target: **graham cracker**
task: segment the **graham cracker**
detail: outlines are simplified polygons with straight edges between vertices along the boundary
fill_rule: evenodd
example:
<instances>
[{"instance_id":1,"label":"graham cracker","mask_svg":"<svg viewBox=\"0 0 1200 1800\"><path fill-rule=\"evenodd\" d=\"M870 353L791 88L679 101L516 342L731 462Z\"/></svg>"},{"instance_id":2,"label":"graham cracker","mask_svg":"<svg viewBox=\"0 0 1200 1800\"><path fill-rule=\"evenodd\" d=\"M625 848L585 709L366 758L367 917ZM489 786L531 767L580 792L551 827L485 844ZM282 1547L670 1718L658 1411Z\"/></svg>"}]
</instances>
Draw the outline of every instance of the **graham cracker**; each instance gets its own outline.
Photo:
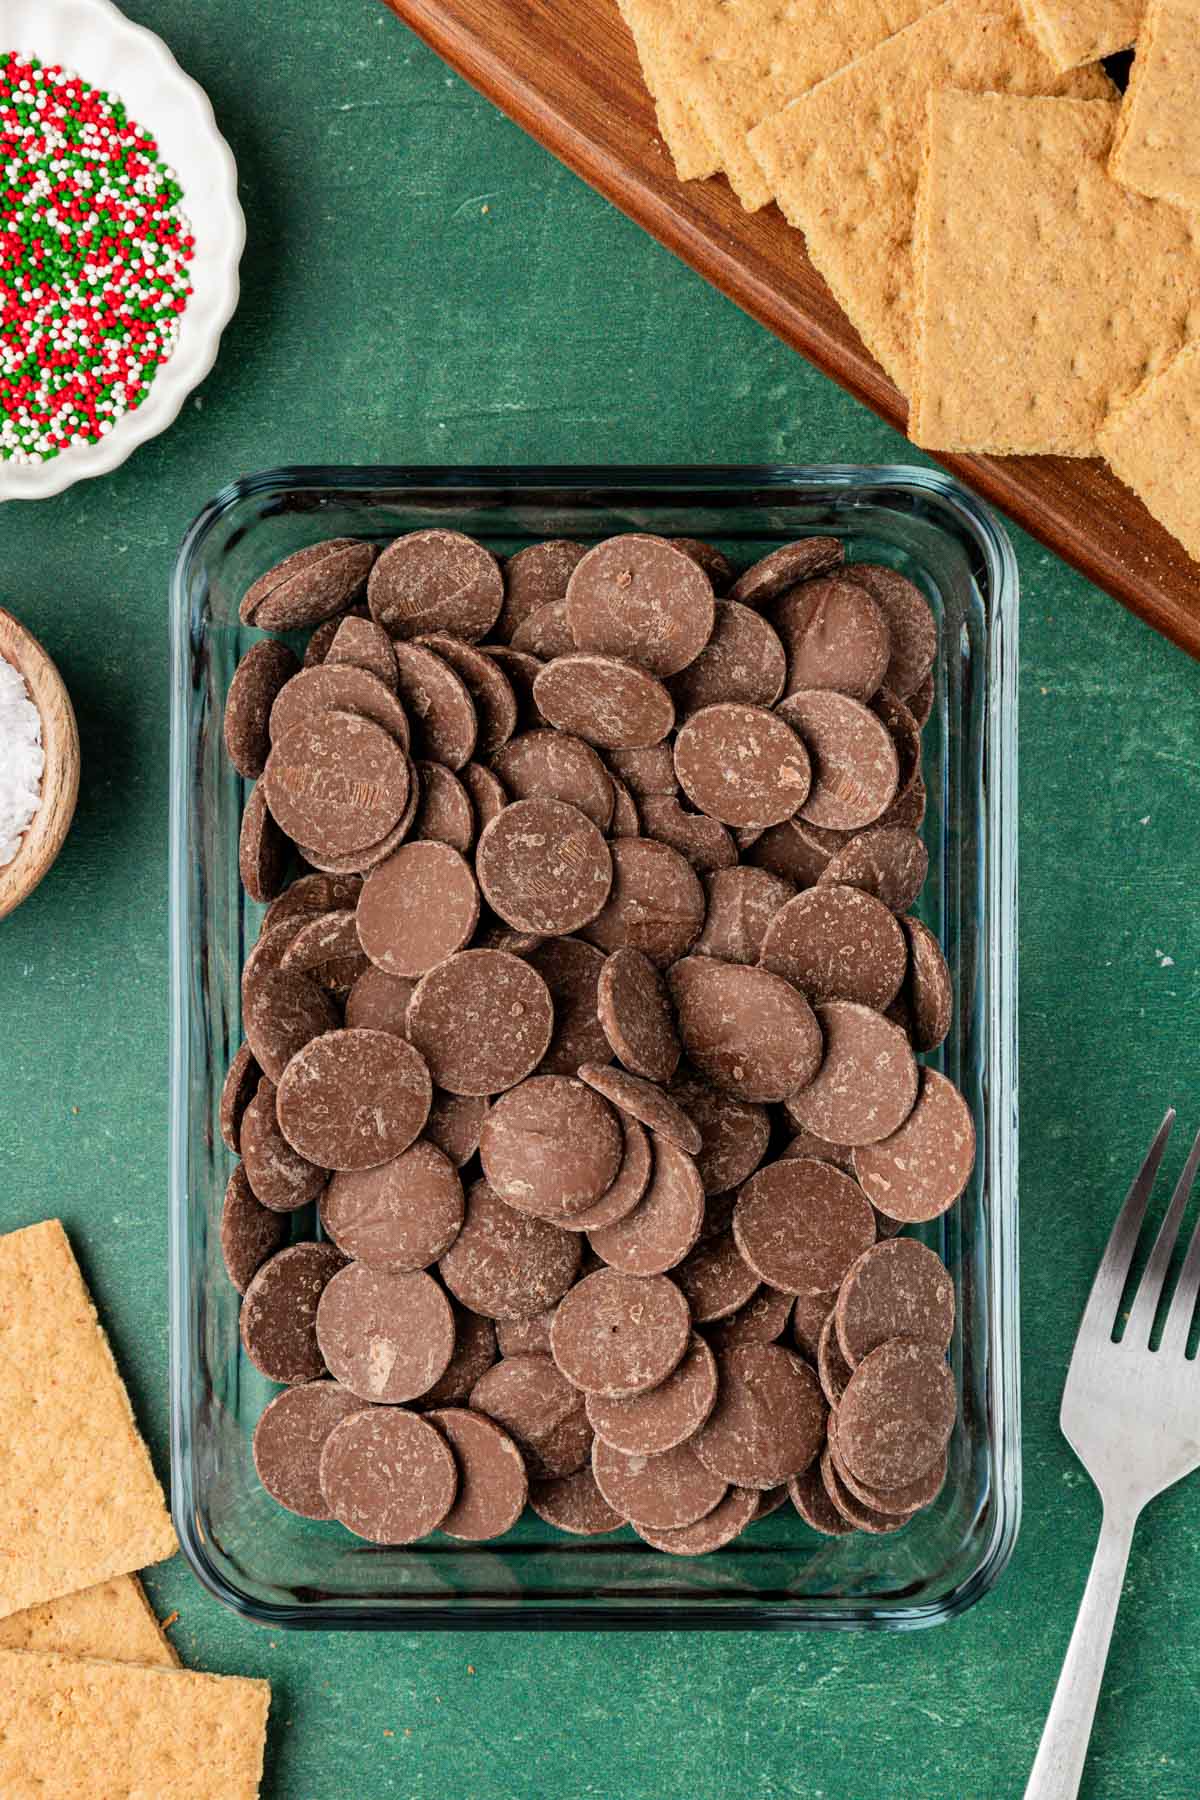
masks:
<instances>
[{"instance_id":1,"label":"graham cracker","mask_svg":"<svg viewBox=\"0 0 1200 1800\"><path fill-rule=\"evenodd\" d=\"M265 1681L101 1661L79 1660L52 1653L0 1650L0 1793L13 1800L151 1800L175 1794L191 1800L255 1800L260 1787L270 1689Z\"/></svg>"},{"instance_id":2,"label":"graham cracker","mask_svg":"<svg viewBox=\"0 0 1200 1800\"><path fill-rule=\"evenodd\" d=\"M1137 52L1118 125L1110 165L1114 178L1138 193L1200 212L1200 0L1150 0L1137 42Z\"/></svg>"},{"instance_id":3,"label":"graham cracker","mask_svg":"<svg viewBox=\"0 0 1200 1800\"><path fill-rule=\"evenodd\" d=\"M162 1493L132 1415L129 1400L61 1223L52 1220L0 1238L0 1573L0 1618L170 1557L178 1546Z\"/></svg>"},{"instance_id":4,"label":"graham cracker","mask_svg":"<svg viewBox=\"0 0 1200 1800\"><path fill-rule=\"evenodd\" d=\"M161 1627L136 1575L123 1575L76 1593L45 1602L0 1620L0 1650L54 1651L65 1655L179 1668L179 1655Z\"/></svg>"},{"instance_id":5,"label":"graham cracker","mask_svg":"<svg viewBox=\"0 0 1200 1800\"><path fill-rule=\"evenodd\" d=\"M1152 514L1177 538L1192 557L1200 562L1200 339L1191 343L1104 422L1098 435L1099 448L1119 477L1139 496Z\"/></svg>"},{"instance_id":6,"label":"graham cracker","mask_svg":"<svg viewBox=\"0 0 1200 1800\"><path fill-rule=\"evenodd\" d=\"M689 97L672 85L671 73L662 66L660 46L639 30L637 20L630 16L628 0L616 1L634 40L646 85L655 103L659 131L671 156L679 180L704 179L717 173L721 167L715 149L700 123Z\"/></svg>"},{"instance_id":7,"label":"graham cracker","mask_svg":"<svg viewBox=\"0 0 1200 1800\"><path fill-rule=\"evenodd\" d=\"M1131 47L1137 39L1146 0L1022 0L1030 28L1055 67L1064 71Z\"/></svg>"},{"instance_id":8,"label":"graham cracker","mask_svg":"<svg viewBox=\"0 0 1200 1800\"><path fill-rule=\"evenodd\" d=\"M805 232L809 255L873 354L904 393L911 388L913 321L912 239L928 92L935 87L1114 99L1115 89L1099 68L1058 75L1030 35L1015 0L950 0L834 74L750 133L748 143L789 222Z\"/></svg>"},{"instance_id":9,"label":"graham cracker","mask_svg":"<svg viewBox=\"0 0 1200 1800\"><path fill-rule=\"evenodd\" d=\"M1101 422L1200 329L1200 217L1131 194L1112 180L1106 169L1118 107L1106 101L966 94L945 89L930 96L927 156L921 179L915 240L917 325L910 436L930 449L993 453L1093 455Z\"/></svg>"},{"instance_id":10,"label":"graham cracker","mask_svg":"<svg viewBox=\"0 0 1200 1800\"><path fill-rule=\"evenodd\" d=\"M772 199L771 188L746 143L747 132L833 71L931 9L939 0L623 0L623 10L640 44L648 46L661 85L688 98L737 195L747 210L758 210Z\"/></svg>"}]
</instances>

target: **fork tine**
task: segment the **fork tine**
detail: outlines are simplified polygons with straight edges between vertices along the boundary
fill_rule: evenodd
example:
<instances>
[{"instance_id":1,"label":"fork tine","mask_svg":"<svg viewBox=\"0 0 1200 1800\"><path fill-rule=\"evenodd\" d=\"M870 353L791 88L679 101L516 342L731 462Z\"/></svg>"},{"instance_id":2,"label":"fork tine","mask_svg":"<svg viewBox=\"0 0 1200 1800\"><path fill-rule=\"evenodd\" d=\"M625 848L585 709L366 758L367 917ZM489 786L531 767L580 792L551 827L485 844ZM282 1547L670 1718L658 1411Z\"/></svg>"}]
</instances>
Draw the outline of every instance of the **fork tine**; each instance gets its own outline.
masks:
<instances>
[{"instance_id":1,"label":"fork tine","mask_svg":"<svg viewBox=\"0 0 1200 1800\"><path fill-rule=\"evenodd\" d=\"M1080 1326L1080 1336L1089 1331L1101 1332L1108 1337L1112 1329L1158 1169L1176 1116L1174 1108L1169 1108L1157 1132L1114 1225L1091 1289Z\"/></svg>"},{"instance_id":2,"label":"fork tine","mask_svg":"<svg viewBox=\"0 0 1200 1800\"><path fill-rule=\"evenodd\" d=\"M1160 1350L1169 1354L1184 1354L1200 1286L1200 1219L1192 1234L1173 1298L1165 1321ZM1194 1178L1200 1163L1200 1135L1198 1135L1181 1180Z\"/></svg>"},{"instance_id":3,"label":"fork tine","mask_svg":"<svg viewBox=\"0 0 1200 1800\"><path fill-rule=\"evenodd\" d=\"M1136 1348L1144 1348L1148 1345L1162 1291L1179 1232L1182 1218L1200 1162L1200 1135L1198 1135L1177 1183L1168 1209L1163 1219L1134 1301L1122 1340Z\"/></svg>"}]
</instances>

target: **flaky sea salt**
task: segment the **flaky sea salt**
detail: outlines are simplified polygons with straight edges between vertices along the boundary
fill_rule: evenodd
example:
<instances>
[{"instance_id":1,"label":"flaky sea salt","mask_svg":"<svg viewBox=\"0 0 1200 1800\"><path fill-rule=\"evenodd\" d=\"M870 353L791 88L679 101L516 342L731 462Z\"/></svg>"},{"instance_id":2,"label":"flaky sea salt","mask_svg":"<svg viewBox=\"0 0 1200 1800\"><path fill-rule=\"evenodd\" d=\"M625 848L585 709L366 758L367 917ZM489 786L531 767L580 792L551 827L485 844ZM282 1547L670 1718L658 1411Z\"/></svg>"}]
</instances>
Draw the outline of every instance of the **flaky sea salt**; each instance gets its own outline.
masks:
<instances>
[{"instance_id":1,"label":"flaky sea salt","mask_svg":"<svg viewBox=\"0 0 1200 1800\"><path fill-rule=\"evenodd\" d=\"M15 667L0 656L0 868L15 859L23 835L37 812L41 797L41 781L44 768L40 716L30 697L23 677Z\"/></svg>"}]
</instances>

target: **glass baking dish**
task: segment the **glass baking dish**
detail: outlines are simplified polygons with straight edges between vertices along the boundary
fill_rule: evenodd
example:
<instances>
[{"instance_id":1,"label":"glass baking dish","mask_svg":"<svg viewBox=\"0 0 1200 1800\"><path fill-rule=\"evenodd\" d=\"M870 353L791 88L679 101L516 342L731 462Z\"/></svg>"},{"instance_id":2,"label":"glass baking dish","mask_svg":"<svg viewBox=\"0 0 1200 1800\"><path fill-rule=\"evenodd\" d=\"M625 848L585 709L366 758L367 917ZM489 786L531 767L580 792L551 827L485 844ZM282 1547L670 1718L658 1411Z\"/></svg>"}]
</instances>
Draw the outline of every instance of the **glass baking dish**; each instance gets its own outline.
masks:
<instances>
[{"instance_id":1,"label":"glass baking dish","mask_svg":"<svg viewBox=\"0 0 1200 1800\"><path fill-rule=\"evenodd\" d=\"M913 467L281 468L231 483L201 513L182 544L172 582L171 933L171 1278L173 1511L184 1551L201 1581L232 1608L273 1626L341 1628L488 1627L917 1627L955 1616L993 1585L1012 1551L1019 1519L1016 1017L1017 565L1005 530L983 505L942 473ZM950 1356L961 1407L946 1486L937 1502L894 1536L819 1539L787 1505L717 1554L689 1561L652 1551L628 1529L606 1538L563 1538L530 1516L497 1544L469 1548L437 1535L413 1548L382 1548L282 1511L259 1488L249 1455L252 1429L272 1389L239 1352L238 1298L222 1268L217 1225L231 1161L216 1127L220 1083L240 1039L239 971L262 914L239 886L237 845L243 786L222 752L221 719L230 675L254 633L238 625L238 600L250 582L289 551L336 534L383 540L431 523L466 530L500 554L545 535L591 540L629 529L710 539L743 565L795 536L816 532L842 537L851 558L890 563L921 585L941 620L935 711L925 735L930 877L918 909L945 944L956 988L956 1026L934 1059L970 1097L980 1134L973 1184L950 1216L921 1231L955 1273L960 1311Z\"/></svg>"}]
</instances>

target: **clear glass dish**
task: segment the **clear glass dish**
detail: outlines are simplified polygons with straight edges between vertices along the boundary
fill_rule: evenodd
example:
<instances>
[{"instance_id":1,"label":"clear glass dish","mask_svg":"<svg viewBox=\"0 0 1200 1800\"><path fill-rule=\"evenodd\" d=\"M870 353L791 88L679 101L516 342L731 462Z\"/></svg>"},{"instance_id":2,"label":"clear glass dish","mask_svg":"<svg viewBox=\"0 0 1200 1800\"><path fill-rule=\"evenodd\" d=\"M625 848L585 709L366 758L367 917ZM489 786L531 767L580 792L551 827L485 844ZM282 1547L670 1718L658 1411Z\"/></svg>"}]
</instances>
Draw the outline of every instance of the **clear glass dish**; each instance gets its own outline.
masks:
<instances>
[{"instance_id":1,"label":"clear glass dish","mask_svg":"<svg viewBox=\"0 0 1200 1800\"><path fill-rule=\"evenodd\" d=\"M914 467L283 469L231 483L204 509L182 544L172 586L171 947L172 963L171 1266L173 1512L183 1548L200 1580L227 1605L275 1627L912 1628L955 1616L994 1584L1014 1545L1020 1510L1017 1248L1016 973L1017 569L1010 541L992 513L944 474ZM217 1227L231 1161L216 1127L220 1083L241 1037L238 974L262 913L240 890L236 844L244 787L224 757L219 727L233 667L254 634L238 624L237 601L250 582L289 551L334 534L383 539L435 522L465 530L503 554L544 535L593 540L628 528L710 539L745 564L779 543L813 531L842 537L850 557L890 563L921 585L942 623L934 714L926 733L930 878L918 909L945 944L956 988L956 1026L935 1060L968 1094L979 1129L979 1156L971 1187L950 1215L922 1232L955 1274L960 1312L950 1355L961 1406L947 1483L937 1503L893 1536L820 1539L786 1506L714 1556L679 1560L648 1549L628 1530L598 1540L561 1537L530 1517L498 1544L468 1548L437 1535L414 1548L380 1548L278 1509L257 1484L249 1451L252 1428L272 1391L239 1352L237 1296L223 1273Z\"/></svg>"}]
</instances>

